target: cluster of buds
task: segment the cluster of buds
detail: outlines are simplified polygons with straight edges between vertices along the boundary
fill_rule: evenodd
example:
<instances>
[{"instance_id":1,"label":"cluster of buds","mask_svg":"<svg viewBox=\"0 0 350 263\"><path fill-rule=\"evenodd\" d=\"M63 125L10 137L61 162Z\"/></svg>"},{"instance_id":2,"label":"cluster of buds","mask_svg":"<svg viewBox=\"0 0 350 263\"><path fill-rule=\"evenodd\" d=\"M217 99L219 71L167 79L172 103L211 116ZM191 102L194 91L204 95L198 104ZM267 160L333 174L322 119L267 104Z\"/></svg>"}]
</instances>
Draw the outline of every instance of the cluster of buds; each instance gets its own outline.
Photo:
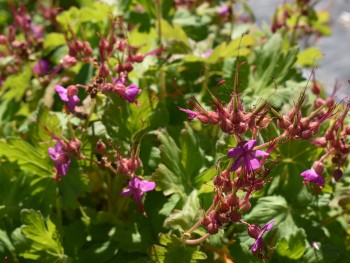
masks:
<instances>
[{"instance_id":1,"label":"cluster of buds","mask_svg":"<svg viewBox=\"0 0 350 263\"><path fill-rule=\"evenodd\" d=\"M72 157L79 158L84 158L80 151L81 147L81 141L76 138L70 139L72 140L67 141L56 136L52 134L51 136L57 141L54 148L50 147L48 150L50 157L55 163L55 174L53 175L53 179L58 182L62 181L61 180L61 176L65 176L67 174L69 165L70 165Z\"/></svg>"},{"instance_id":2,"label":"cluster of buds","mask_svg":"<svg viewBox=\"0 0 350 263\"><path fill-rule=\"evenodd\" d=\"M272 111L278 120L277 124L280 129L284 130L287 138L293 139L297 139L308 140L318 133L320 125L326 120L332 117L335 109L337 105L332 104L325 113L323 110L324 106L319 107L319 108L312 112L307 116L302 116L301 108L303 103L305 99L305 89L304 92L301 94L297 103L288 113L287 115L281 115L272 109Z\"/></svg>"},{"instance_id":3,"label":"cluster of buds","mask_svg":"<svg viewBox=\"0 0 350 263\"><path fill-rule=\"evenodd\" d=\"M218 125L224 133L240 136L249 130L252 131L254 137L257 135L259 130L267 127L270 122L270 118L266 116L268 112L268 104L265 102L254 109L250 112L244 112L242 103L236 90L234 91L229 102L225 107L212 93L210 93L213 100L216 111L208 111L203 108L194 97L191 97L190 102L190 106L192 110L181 108L179 106L179 110L183 111L189 115L188 120L191 121L196 118L200 120L204 124Z\"/></svg>"},{"instance_id":4,"label":"cluster of buds","mask_svg":"<svg viewBox=\"0 0 350 263\"><path fill-rule=\"evenodd\" d=\"M21 65L28 60L30 56L42 48L43 36L43 27L34 25L31 18L28 13L24 5L20 4L17 9L14 5L10 5L10 9L12 13L13 17L13 24L8 26L8 30L7 34L0 34L0 45L1 47L0 58L9 58L10 63L8 63L1 68L0 79L6 79L7 76L17 73L21 70ZM24 36L24 38L17 38L17 34L20 34Z\"/></svg>"},{"instance_id":5,"label":"cluster of buds","mask_svg":"<svg viewBox=\"0 0 350 263\"><path fill-rule=\"evenodd\" d=\"M230 99L226 106L209 92L212 98L215 111L205 110L193 96L190 101L191 110L180 108L178 109L188 114L190 121L196 118L204 124L218 125L223 132L235 138L237 142L237 146L228 150L227 157L233 159L222 172L219 165L217 174L213 180L215 188L215 196L212 204L199 223L206 228L209 236L215 234L228 223L233 222L246 225L250 236L257 240L251 247L252 253L264 259L268 251L261 238L263 233L272 227L273 223L262 228L254 224L250 224L242 220L242 215L250 210L251 206L250 199L254 192L262 189L269 180L270 167L265 168L268 157L273 153L280 143L297 139L308 140L319 132L319 128L322 123L335 115L335 110L338 106L333 104L327 109L325 104L304 117L301 110L305 100L305 88L292 109L285 115L280 114L265 101L249 111L245 111L235 87ZM269 112L277 118L277 126L284 131L277 137L261 145L257 145L257 138L261 129L267 128L272 119L268 116ZM324 169L322 160L315 163L311 169L302 173L305 182L312 182L323 188L324 180L321 175ZM333 136L340 133L334 128L341 126L339 121L337 125L331 126ZM251 140L244 140L248 135ZM332 152L336 151L333 147ZM265 151L261 150L266 147Z\"/></svg>"},{"instance_id":6,"label":"cluster of buds","mask_svg":"<svg viewBox=\"0 0 350 263\"><path fill-rule=\"evenodd\" d=\"M155 182L151 182L143 180L142 176L137 176L135 172L142 165L139 155L140 148L139 147L135 150L132 149L130 157L123 157L118 149L116 151L116 160L113 164L117 166L116 170L106 156L103 156L100 165L107 167L117 175L121 174L126 176L130 179L128 184L129 188L121 192L121 196L131 196L135 201L142 213L146 215L143 203L142 198L145 192L151 191L155 189ZM105 154L107 147L101 140L96 143L96 152L99 154Z\"/></svg>"},{"instance_id":7,"label":"cluster of buds","mask_svg":"<svg viewBox=\"0 0 350 263\"><path fill-rule=\"evenodd\" d=\"M345 126L344 122L345 118L348 114L350 109L350 102L344 108L343 112L339 113L336 117L332 119L328 128L322 136L315 139L312 143L317 146L325 149L325 152L318 162L323 163L327 158L331 160L332 166L336 167L333 172L333 178L336 182L341 178L343 173L342 169L346 164L350 151L350 146L348 140L350 133L350 125Z\"/></svg>"},{"instance_id":8,"label":"cluster of buds","mask_svg":"<svg viewBox=\"0 0 350 263\"><path fill-rule=\"evenodd\" d=\"M272 33L278 31L276 30L282 29L286 32L295 32L297 29L300 35L308 35L313 33L320 34L322 33L314 26L313 21L313 16L310 15L310 13L314 12L313 5L310 0L295 0L295 3L283 3L275 12L271 26ZM290 25L287 20L293 16L297 16L298 18L295 25ZM295 34L292 35L295 36Z\"/></svg>"},{"instance_id":9,"label":"cluster of buds","mask_svg":"<svg viewBox=\"0 0 350 263\"><path fill-rule=\"evenodd\" d=\"M111 24L109 32L107 36L101 36L98 47L100 61L93 57L93 51L89 42L79 40L70 27L68 31L72 37L68 38L68 32L66 35L66 39L69 50L69 54L63 57L61 62L64 67L69 67L73 66L79 61L92 63L97 69L96 77L95 77L88 86L79 85L79 87L83 87L89 95L93 98L100 92L104 94L110 93L112 92L124 99L132 103L137 103L136 97L141 91L136 84L127 85L129 79L128 75L134 68L134 63L142 63L146 56L159 54L162 50L162 48L156 49L144 55L136 52L139 48L129 45L126 39L122 37L118 37L118 28L123 31L122 23L118 21L113 20ZM113 70L111 70L110 59L116 54L117 63L114 66L115 77L113 75Z\"/></svg>"},{"instance_id":10,"label":"cluster of buds","mask_svg":"<svg viewBox=\"0 0 350 263\"><path fill-rule=\"evenodd\" d=\"M253 192L262 189L267 178L268 170L264 169L263 165L269 155L273 150L275 146L271 145L266 152L264 151L255 149L257 142L255 139L250 141L241 141L236 147L229 150L227 154L229 158L234 158L235 160L230 168L218 173L218 175L214 177L213 181L216 190L216 194L213 203L214 209L204 216L202 223L210 234L214 234L218 232L219 228L231 221L234 222L240 222L243 213L249 211L251 205L249 200ZM239 193L246 193L240 200ZM262 157L260 161L257 157Z\"/></svg>"}]
</instances>

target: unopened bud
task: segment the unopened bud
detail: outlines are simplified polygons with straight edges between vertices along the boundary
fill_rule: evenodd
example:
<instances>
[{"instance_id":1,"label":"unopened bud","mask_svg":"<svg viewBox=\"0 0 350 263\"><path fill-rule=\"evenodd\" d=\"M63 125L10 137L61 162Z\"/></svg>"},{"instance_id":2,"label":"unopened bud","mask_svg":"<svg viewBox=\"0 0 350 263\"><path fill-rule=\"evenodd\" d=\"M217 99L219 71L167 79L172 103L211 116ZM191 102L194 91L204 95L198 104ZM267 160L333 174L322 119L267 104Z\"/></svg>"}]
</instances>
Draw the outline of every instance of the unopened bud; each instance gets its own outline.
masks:
<instances>
[{"instance_id":1,"label":"unopened bud","mask_svg":"<svg viewBox=\"0 0 350 263\"><path fill-rule=\"evenodd\" d=\"M348 125L345 129L345 131L346 135L350 135L350 125Z\"/></svg>"},{"instance_id":2,"label":"unopened bud","mask_svg":"<svg viewBox=\"0 0 350 263\"><path fill-rule=\"evenodd\" d=\"M338 169L336 169L333 173L333 177L336 182L338 182L341 178L343 174L342 170Z\"/></svg>"},{"instance_id":3,"label":"unopened bud","mask_svg":"<svg viewBox=\"0 0 350 263\"><path fill-rule=\"evenodd\" d=\"M231 194L227 196L227 203L230 205L228 206L235 207L239 204L239 199L235 194Z\"/></svg>"},{"instance_id":4,"label":"unopened bud","mask_svg":"<svg viewBox=\"0 0 350 263\"><path fill-rule=\"evenodd\" d=\"M99 77L103 78L107 78L109 74L109 69L107 65L103 63L100 67L99 72Z\"/></svg>"},{"instance_id":5,"label":"unopened bud","mask_svg":"<svg viewBox=\"0 0 350 263\"><path fill-rule=\"evenodd\" d=\"M323 173L324 169L324 165L323 163L319 161L315 161L312 166L316 173L320 175L321 174Z\"/></svg>"},{"instance_id":6,"label":"unopened bud","mask_svg":"<svg viewBox=\"0 0 350 263\"><path fill-rule=\"evenodd\" d=\"M335 140L334 139L334 134L332 130L328 130L325 132L325 136L324 136L327 141Z\"/></svg>"},{"instance_id":7,"label":"unopened bud","mask_svg":"<svg viewBox=\"0 0 350 263\"><path fill-rule=\"evenodd\" d=\"M241 220L241 214L240 214L235 210L233 210L230 214L230 218L233 222L237 222Z\"/></svg>"},{"instance_id":8,"label":"unopened bud","mask_svg":"<svg viewBox=\"0 0 350 263\"><path fill-rule=\"evenodd\" d=\"M61 63L62 63L64 67L68 68L73 66L77 63L77 59L74 56L66 55L62 58Z\"/></svg>"},{"instance_id":9,"label":"unopened bud","mask_svg":"<svg viewBox=\"0 0 350 263\"><path fill-rule=\"evenodd\" d=\"M92 55L93 51L89 42L87 41L83 41L83 47L84 45L83 50L85 56L90 57Z\"/></svg>"},{"instance_id":10,"label":"unopened bud","mask_svg":"<svg viewBox=\"0 0 350 263\"><path fill-rule=\"evenodd\" d=\"M213 179L213 181L214 185L218 187L222 185L223 181L220 176L215 176Z\"/></svg>"},{"instance_id":11,"label":"unopened bud","mask_svg":"<svg viewBox=\"0 0 350 263\"><path fill-rule=\"evenodd\" d=\"M122 64L120 63L119 63L115 65L114 70L116 73L120 73L124 71L124 68Z\"/></svg>"},{"instance_id":12,"label":"unopened bud","mask_svg":"<svg viewBox=\"0 0 350 263\"><path fill-rule=\"evenodd\" d=\"M67 87L67 95L70 97L75 96L73 95L77 95L78 91L78 88L74 85L71 85Z\"/></svg>"},{"instance_id":13,"label":"unopened bud","mask_svg":"<svg viewBox=\"0 0 350 263\"><path fill-rule=\"evenodd\" d=\"M226 203L221 203L220 207L220 211L221 213L225 213L229 211L230 210L230 206Z\"/></svg>"},{"instance_id":14,"label":"unopened bud","mask_svg":"<svg viewBox=\"0 0 350 263\"><path fill-rule=\"evenodd\" d=\"M311 130L304 130L303 132L302 130L300 137L305 140L308 140L313 136Z\"/></svg>"},{"instance_id":15,"label":"unopened bud","mask_svg":"<svg viewBox=\"0 0 350 263\"><path fill-rule=\"evenodd\" d=\"M117 49L122 52L124 52L126 50L127 44L125 40L121 40L117 45Z\"/></svg>"},{"instance_id":16,"label":"unopened bud","mask_svg":"<svg viewBox=\"0 0 350 263\"><path fill-rule=\"evenodd\" d=\"M325 105L325 101L323 99L319 98L317 98L314 103L316 109L317 108L318 108L324 105Z\"/></svg>"},{"instance_id":17,"label":"unopened bud","mask_svg":"<svg viewBox=\"0 0 350 263\"><path fill-rule=\"evenodd\" d=\"M255 239L257 239L261 231L261 229L259 225L255 224L251 224L248 228L248 230L247 231L249 236Z\"/></svg>"},{"instance_id":18,"label":"unopened bud","mask_svg":"<svg viewBox=\"0 0 350 263\"><path fill-rule=\"evenodd\" d=\"M202 225L204 226L208 226L211 222L211 220L206 216L204 216L201 222Z\"/></svg>"},{"instance_id":19,"label":"unopened bud","mask_svg":"<svg viewBox=\"0 0 350 263\"><path fill-rule=\"evenodd\" d=\"M5 45L7 41L7 39L5 35L0 35L0 45Z\"/></svg>"},{"instance_id":20,"label":"unopened bud","mask_svg":"<svg viewBox=\"0 0 350 263\"><path fill-rule=\"evenodd\" d=\"M70 141L68 146L70 151L75 152L79 151L81 147L81 141L79 139L75 138Z\"/></svg>"},{"instance_id":21,"label":"unopened bud","mask_svg":"<svg viewBox=\"0 0 350 263\"><path fill-rule=\"evenodd\" d=\"M126 62L124 66L124 70L128 72L131 72L133 70L133 66L131 62Z\"/></svg>"},{"instance_id":22,"label":"unopened bud","mask_svg":"<svg viewBox=\"0 0 350 263\"><path fill-rule=\"evenodd\" d=\"M318 84L319 83L314 82L311 88L312 93L316 95L320 94L320 88Z\"/></svg>"},{"instance_id":23,"label":"unopened bud","mask_svg":"<svg viewBox=\"0 0 350 263\"><path fill-rule=\"evenodd\" d=\"M100 154L103 154L106 150L106 146L100 139L96 144L96 152Z\"/></svg>"},{"instance_id":24,"label":"unopened bud","mask_svg":"<svg viewBox=\"0 0 350 263\"><path fill-rule=\"evenodd\" d=\"M327 139L326 141L325 137L321 137L317 138L311 143L319 147L323 147L323 148L327 146Z\"/></svg>"},{"instance_id":25,"label":"unopened bud","mask_svg":"<svg viewBox=\"0 0 350 263\"><path fill-rule=\"evenodd\" d=\"M217 224L210 223L207 227L207 230L209 234L214 235L212 234L217 234L219 229L217 225Z\"/></svg>"},{"instance_id":26,"label":"unopened bud","mask_svg":"<svg viewBox=\"0 0 350 263\"><path fill-rule=\"evenodd\" d=\"M76 41L75 42L75 47L76 47L78 51L82 51L84 49L84 45L82 41L78 40Z\"/></svg>"},{"instance_id":27,"label":"unopened bud","mask_svg":"<svg viewBox=\"0 0 350 263\"><path fill-rule=\"evenodd\" d=\"M143 62L144 58L144 55L138 53L132 56L132 60L138 63L139 63Z\"/></svg>"},{"instance_id":28,"label":"unopened bud","mask_svg":"<svg viewBox=\"0 0 350 263\"><path fill-rule=\"evenodd\" d=\"M265 183L262 181L260 182L258 182L254 184L254 190L260 190L264 187Z\"/></svg>"},{"instance_id":29,"label":"unopened bud","mask_svg":"<svg viewBox=\"0 0 350 263\"><path fill-rule=\"evenodd\" d=\"M239 203L239 211L247 212L249 211L251 207L251 203L250 202L245 200L241 200Z\"/></svg>"},{"instance_id":30,"label":"unopened bud","mask_svg":"<svg viewBox=\"0 0 350 263\"><path fill-rule=\"evenodd\" d=\"M140 167L141 163L141 161L139 157L135 157L131 159L129 159L128 165L128 169L129 167L130 171L134 171L138 169Z\"/></svg>"},{"instance_id":31,"label":"unopened bud","mask_svg":"<svg viewBox=\"0 0 350 263\"><path fill-rule=\"evenodd\" d=\"M330 97L326 99L325 104L327 107L332 107L334 104L334 99L331 97Z\"/></svg>"}]
</instances>

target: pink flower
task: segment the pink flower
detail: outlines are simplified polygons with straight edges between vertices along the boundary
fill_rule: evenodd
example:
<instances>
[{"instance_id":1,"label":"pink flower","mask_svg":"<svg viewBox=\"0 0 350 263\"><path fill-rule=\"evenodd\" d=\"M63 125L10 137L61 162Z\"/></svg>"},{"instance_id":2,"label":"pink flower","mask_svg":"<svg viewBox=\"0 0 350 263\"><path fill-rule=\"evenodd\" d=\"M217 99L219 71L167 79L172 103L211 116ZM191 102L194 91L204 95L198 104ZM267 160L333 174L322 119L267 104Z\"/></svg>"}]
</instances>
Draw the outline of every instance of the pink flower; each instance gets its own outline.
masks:
<instances>
[{"instance_id":1,"label":"pink flower","mask_svg":"<svg viewBox=\"0 0 350 263\"><path fill-rule=\"evenodd\" d=\"M259 235L257 237L255 242L250 248L254 256L257 253L259 253L259 256L264 254L265 245L262 238L263 234L269 230L273 227L275 222L274 221L270 221L272 222L267 223L260 231Z\"/></svg>"},{"instance_id":2,"label":"pink flower","mask_svg":"<svg viewBox=\"0 0 350 263\"><path fill-rule=\"evenodd\" d=\"M71 112L74 112L75 108L75 107L80 101L79 97L76 95L70 95L67 93L67 89L59 85L56 85L55 87L56 91L59 95L61 99L61 100L65 102Z\"/></svg>"},{"instance_id":3,"label":"pink flower","mask_svg":"<svg viewBox=\"0 0 350 263\"><path fill-rule=\"evenodd\" d=\"M59 176L60 175L66 175L68 170L68 168L71 162L68 155L63 151L62 146L58 141L55 145L55 148L50 147L48 150L50 157L55 163L56 170Z\"/></svg>"},{"instance_id":4,"label":"pink flower","mask_svg":"<svg viewBox=\"0 0 350 263\"><path fill-rule=\"evenodd\" d=\"M233 164L230 170L230 171L234 171L237 170L243 163L245 171L252 171L258 169L260 166L260 161L256 157L264 156L268 156L269 154L267 152L259 150L253 150L258 141L254 140L249 140L251 141L243 141L239 143L238 143L237 147L233 148L229 150L227 156L230 158L237 158Z\"/></svg>"},{"instance_id":5,"label":"pink flower","mask_svg":"<svg viewBox=\"0 0 350 263\"><path fill-rule=\"evenodd\" d=\"M310 169L305 171L300 174L303 178L304 176L304 181L312 182L321 186L324 186L325 181L321 174L317 173L316 172L313 168Z\"/></svg>"},{"instance_id":6,"label":"pink flower","mask_svg":"<svg viewBox=\"0 0 350 263\"><path fill-rule=\"evenodd\" d=\"M221 3L219 8L218 11L219 15L222 16L226 16L224 15L228 14L229 10L229 7L225 4Z\"/></svg>"},{"instance_id":7,"label":"pink flower","mask_svg":"<svg viewBox=\"0 0 350 263\"><path fill-rule=\"evenodd\" d=\"M135 102L137 96L141 91L136 84L132 84L127 87L126 88L124 93L123 98L129 101L130 102Z\"/></svg>"},{"instance_id":8,"label":"pink flower","mask_svg":"<svg viewBox=\"0 0 350 263\"><path fill-rule=\"evenodd\" d=\"M124 190L121 194L123 196L132 196L133 198L138 204L142 211L143 213L144 211L144 207L142 201L142 195L146 192L151 191L155 189L155 182L153 182L143 181L135 177L133 177L129 183L129 189Z\"/></svg>"},{"instance_id":9,"label":"pink flower","mask_svg":"<svg viewBox=\"0 0 350 263\"><path fill-rule=\"evenodd\" d=\"M48 60L44 59L40 59L33 67L33 70L37 76L43 76L49 73L50 67L50 62Z\"/></svg>"},{"instance_id":10,"label":"pink flower","mask_svg":"<svg viewBox=\"0 0 350 263\"><path fill-rule=\"evenodd\" d=\"M199 113L186 109L179 107L178 108L178 109L188 114L189 115L188 120L191 121L195 118L198 117Z\"/></svg>"}]
</instances>

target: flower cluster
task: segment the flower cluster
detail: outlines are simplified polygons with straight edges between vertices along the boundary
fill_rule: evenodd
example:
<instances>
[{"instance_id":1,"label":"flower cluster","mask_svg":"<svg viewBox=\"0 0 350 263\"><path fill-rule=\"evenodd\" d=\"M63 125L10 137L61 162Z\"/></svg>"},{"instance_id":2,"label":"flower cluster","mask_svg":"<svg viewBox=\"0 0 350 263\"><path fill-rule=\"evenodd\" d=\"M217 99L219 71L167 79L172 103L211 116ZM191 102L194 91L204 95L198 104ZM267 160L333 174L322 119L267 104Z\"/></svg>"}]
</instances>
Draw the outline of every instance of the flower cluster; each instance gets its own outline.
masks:
<instances>
[{"instance_id":1,"label":"flower cluster","mask_svg":"<svg viewBox=\"0 0 350 263\"><path fill-rule=\"evenodd\" d=\"M104 94L114 93L127 101L133 103L137 103L136 97L141 91L136 84L132 84L128 85L129 80L128 75L134 68L134 63L142 63L145 57L158 54L162 52L162 47L144 54L136 53L139 48L129 45L126 38L119 37L118 30L123 30L122 23L116 21L112 21L109 31L109 34L105 37L101 37L98 47L98 52L100 60L97 67L97 76L92 80L90 84L86 86L82 85L76 85L77 87L82 88L94 99L99 91ZM72 30L69 30L65 35L69 51L68 55L64 56L61 61L62 66L68 68L73 66L79 61L87 63L91 63L96 67L96 59L93 55L93 50L89 42L80 40ZM114 67L115 77L113 73L108 62L113 55L118 60Z\"/></svg>"},{"instance_id":2,"label":"flower cluster","mask_svg":"<svg viewBox=\"0 0 350 263\"><path fill-rule=\"evenodd\" d=\"M57 182L61 181L61 176L65 176L71 163L71 157L84 158L84 156L80 153L81 145L81 141L76 138L67 141L56 136L52 134L51 135L56 141L55 147L50 147L48 150L50 157L55 163L55 173L53 177Z\"/></svg>"},{"instance_id":3,"label":"flower cluster","mask_svg":"<svg viewBox=\"0 0 350 263\"><path fill-rule=\"evenodd\" d=\"M253 193L263 188L269 180L270 169L265 167L269 157L281 143L297 139L308 140L318 133L320 127L323 122L334 117L337 105L332 104L328 108L324 105L316 109L306 116L302 114L302 109L305 99L305 88L292 109L285 115L281 115L266 102L262 103L249 111L245 111L236 89L234 89L229 102L226 106L209 92L213 100L215 111L205 110L193 96L190 101L191 109L178 108L189 115L188 120L198 119L203 124L217 125L225 133L235 138L237 145L227 151L227 157L232 159L223 170L218 166L218 172L213 181L215 188L215 195L212 205L207 211L202 219L201 223L210 235L216 234L220 228L224 227L230 222L235 222L248 226L248 234L257 240L251 248L253 254L262 258L266 258L266 247L262 240L262 235L273 226L274 221L261 228L257 225L242 221L242 215L250 210L251 206L250 199ZM323 168L322 161L314 162L313 168L301 173L305 182L312 183L322 187L325 182L322 176ZM272 119L269 114L277 118L277 127L283 130L280 135L263 144L259 145L257 139L261 130L265 128L270 124ZM332 154L337 151L333 145ZM337 131L332 132L335 137ZM247 136L252 138L246 141Z\"/></svg>"},{"instance_id":4,"label":"flower cluster","mask_svg":"<svg viewBox=\"0 0 350 263\"><path fill-rule=\"evenodd\" d=\"M33 68L35 74L40 77L49 73L50 65L47 60L36 56L42 48L43 40L44 27L35 24L32 17L23 4L21 4L17 7L11 3L10 8L13 19L13 23L7 27L7 33L0 34L0 48L1 46L0 58L6 59L11 62L0 66L0 87L3 81L9 76L17 73L21 70L23 65L34 58L37 61ZM40 7L38 11L41 11Z\"/></svg>"}]
</instances>

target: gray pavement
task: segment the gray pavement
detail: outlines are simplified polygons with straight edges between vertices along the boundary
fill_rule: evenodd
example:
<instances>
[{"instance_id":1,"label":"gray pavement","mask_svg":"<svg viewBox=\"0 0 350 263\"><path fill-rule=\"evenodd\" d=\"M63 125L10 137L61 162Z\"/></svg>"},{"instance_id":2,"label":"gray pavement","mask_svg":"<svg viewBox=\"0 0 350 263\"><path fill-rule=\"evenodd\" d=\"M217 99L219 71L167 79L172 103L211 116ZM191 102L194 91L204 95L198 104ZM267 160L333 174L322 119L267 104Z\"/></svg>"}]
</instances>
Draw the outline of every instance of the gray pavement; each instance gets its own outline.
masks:
<instances>
[{"instance_id":1,"label":"gray pavement","mask_svg":"<svg viewBox=\"0 0 350 263\"><path fill-rule=\"evenodd\" d=\"M350 96L350 85L347 80L350 80L350 0L320 0L316 7L318 9L330 8L331 16L332 35L328 37L322 37L317 43L324 55L316 72L316 76L325 86L327 94L331 94L336 80L340 83L343 83L341 89L337 92L336 97L341 100L344 96ZM251 7L252 6L259 24L264 20L270 22L274 11L277 6L282 3L282 0L247 0ZM288 2L287 0L283 1Z\"/></svg>"}]
</instances>

